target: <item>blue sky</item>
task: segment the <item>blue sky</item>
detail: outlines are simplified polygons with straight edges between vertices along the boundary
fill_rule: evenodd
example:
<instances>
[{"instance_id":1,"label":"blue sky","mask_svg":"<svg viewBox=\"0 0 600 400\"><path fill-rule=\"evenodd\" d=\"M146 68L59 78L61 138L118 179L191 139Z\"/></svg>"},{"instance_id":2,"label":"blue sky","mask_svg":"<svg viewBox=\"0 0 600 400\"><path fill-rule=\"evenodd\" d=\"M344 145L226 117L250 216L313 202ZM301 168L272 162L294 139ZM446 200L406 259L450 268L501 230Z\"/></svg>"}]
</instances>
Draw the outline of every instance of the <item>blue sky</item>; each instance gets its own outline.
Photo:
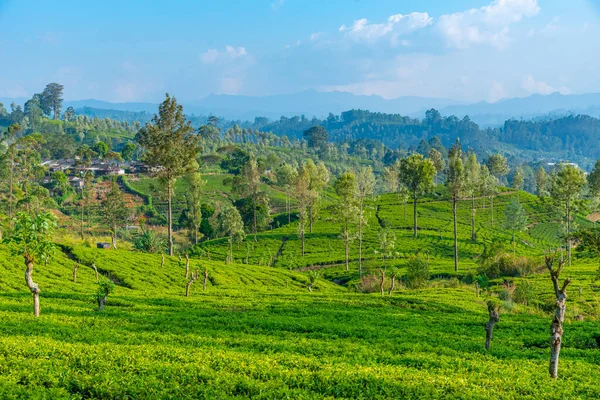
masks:
<instances>
[{"instance_id":1,"label":"blue sky","mask_svg":"<svg viewBox=\"0 0 600 400\"><path fill-rule=\"evenodd\" d=\"M51 80L64 83L66 99L94 98L111 101L159 101L167 91L186 101L199 99L211 93L262 95L289 93L307 89L348 91L358 94L375 94L388 98L410 95L459 99L469 101L489 101L532 94L600 92L600 0L401 0L243 0L193 1L173 0L166 2L131 0L80 1L63 0L52 3L30 0L0 0L0 97L25 97L39 91Z\"/></svg>"}]
</instances>

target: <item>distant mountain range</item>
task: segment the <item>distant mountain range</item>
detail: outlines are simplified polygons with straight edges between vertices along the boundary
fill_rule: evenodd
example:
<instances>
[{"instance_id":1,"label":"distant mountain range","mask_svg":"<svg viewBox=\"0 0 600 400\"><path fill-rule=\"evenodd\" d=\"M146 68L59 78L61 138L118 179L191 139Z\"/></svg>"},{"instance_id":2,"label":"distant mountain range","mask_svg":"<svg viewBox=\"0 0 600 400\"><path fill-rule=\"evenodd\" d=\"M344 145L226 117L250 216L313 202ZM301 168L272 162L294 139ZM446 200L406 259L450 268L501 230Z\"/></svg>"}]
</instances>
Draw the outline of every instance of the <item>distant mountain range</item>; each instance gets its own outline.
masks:
<instances>
[{"instance_id":1,"label":"distant mountain range","mask_svg":"<svg viewBox=\"0 0 600 400\"><path fill-rule=\"evenodd\" d=\"M470 104L456 100L410 96L388 99L377 96L364 96L343 92L319 92L313 89L286 95L258 96L210 95L200 100L183 102L186 113L200 115L212 114L228 119L251 120L258 116L274 119L284 116L304 115L310 117L326 118L329 113L337 114L352 109L366 109L374 112L395 113L416 117L422 117L427 109L436 108L444 115L455 115L461 118L466 115L482 126L499 125L509 118L528 119L543 116L562 116L570 113L600 116L600 94L563 95L559 93L547 95L534 95L523 98L504 99L494 103L482 102ZM141 102L113 103L92 99L65 102L65 107L72 106L76 109L86 107L109 110L155 113L158 104ZM12 101L22 105L26 99L0 99L7 109Z\"/></svg>"}]
</instances>

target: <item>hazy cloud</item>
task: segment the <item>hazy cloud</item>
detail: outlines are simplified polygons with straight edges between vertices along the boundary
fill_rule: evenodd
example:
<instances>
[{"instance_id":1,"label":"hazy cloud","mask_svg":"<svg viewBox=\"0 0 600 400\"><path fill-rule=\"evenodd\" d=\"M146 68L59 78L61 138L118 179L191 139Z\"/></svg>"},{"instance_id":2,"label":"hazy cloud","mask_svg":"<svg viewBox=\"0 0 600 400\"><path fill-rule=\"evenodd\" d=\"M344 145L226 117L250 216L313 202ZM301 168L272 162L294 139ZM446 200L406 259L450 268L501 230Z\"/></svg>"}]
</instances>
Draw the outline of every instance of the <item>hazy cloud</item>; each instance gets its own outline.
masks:
<instances>
[{"instance_id":1,"label":"hazy cloud","mask_svg":"<svg viewBox=\"0 0 600 400\"><path fill-rule=\"evenodd\" d=\"M401 14L391 15L384 23L371 23L365 18L357 20L350 26L342 25L339 29L345 36L354 40L359 41L373 42L379 39L387 37L394 41L398 36L409 34L417 30L427 27L433 23L433 19L426 13L415 12L405 15Z\"/></svg>"},{"instance_id":2,"label":"hazy cloud","mask_svg":"<svg viewBox=\"0 0 600 400\"><path fill-rule=\"evenodd\" d=\"M200 55L200 59L203 64L214 64L220 62L225 62L234 60L238 58L247 56L248 54L245 47L234 47L230 45L226 45L224 51L219 51L215 49L209 49L204 53Z\"/></svg>"},{"instance_id":3,"label":"hazy cloud","mask_svg":"<svg viewBox=\"0 0 600 400\"><path fill-rule=\"evenodd\" d=\"M448 47L464 49L474 45L490 45L502 49L507 47L509 43L509 26L520 21L525 17L532 17L538 14L540 10L536 0L495 0L490 4L480 8L475 8L460 12L441 16L436 24L437 28L445 40Z\"/></svg>"}]
</instances>

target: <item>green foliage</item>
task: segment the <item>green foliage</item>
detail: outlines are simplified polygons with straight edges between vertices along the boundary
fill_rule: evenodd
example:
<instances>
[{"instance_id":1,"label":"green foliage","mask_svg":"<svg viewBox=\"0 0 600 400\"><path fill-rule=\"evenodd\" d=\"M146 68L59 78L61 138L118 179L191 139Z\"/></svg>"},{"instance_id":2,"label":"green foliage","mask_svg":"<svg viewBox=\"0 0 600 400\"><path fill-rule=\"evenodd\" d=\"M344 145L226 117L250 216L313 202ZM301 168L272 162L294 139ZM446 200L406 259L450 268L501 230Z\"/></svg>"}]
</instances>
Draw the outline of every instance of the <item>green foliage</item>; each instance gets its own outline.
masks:
<instances>
[{"instance_id":1,"label":"green foliage","mask_svg":"<svg viewBox=\"0 0 600 400\"><path fill-rule=\"evenodd\" d=\"M15 244L19 254L25 257L32 262L44 260L51 256L55 249L55 245L52 241L53 235L53 231L56 227L57 221L55 216L47 212L40 212L33 216L29 213L19 212L14 219L14 230L8 241Z\"/></svg>"},{"instance_id":2,"label":"green foliage","mask_svg":"<svg viewBox=\"0 0 600 400\"><path fill-rule=\"evenodd\" d=\"M167 247L167 243L165 237L161 234L150 229L144 229L142 233L134 239L133 245L135 250L143 252L152 253L161 253L165 251Z\"/></svg>"},{"instance_id":3,"label":"green foliage","mask_svg":"<svg viewBox=\"0 0 600 400\"><path fill-rule=\"evenodd\" d=\"M103 278L99 280L97 290L93 297L96 302L107 298L109 294L113 293L114 292L115 284L109 279L103 277Z\"/></svg>"},{"instance_id":4,"label":"green foliage","mask_svg":"<svg viewBox=\"0 0 600 400\"><path fill-rule=\"evenodd\" d=\"M411 288L421 288L426 286L430 276L429 263L428 259L422 256L417 255L410 257L406 265L406 272L405 281L407 286Z\"/></svg>"}]
</instances>

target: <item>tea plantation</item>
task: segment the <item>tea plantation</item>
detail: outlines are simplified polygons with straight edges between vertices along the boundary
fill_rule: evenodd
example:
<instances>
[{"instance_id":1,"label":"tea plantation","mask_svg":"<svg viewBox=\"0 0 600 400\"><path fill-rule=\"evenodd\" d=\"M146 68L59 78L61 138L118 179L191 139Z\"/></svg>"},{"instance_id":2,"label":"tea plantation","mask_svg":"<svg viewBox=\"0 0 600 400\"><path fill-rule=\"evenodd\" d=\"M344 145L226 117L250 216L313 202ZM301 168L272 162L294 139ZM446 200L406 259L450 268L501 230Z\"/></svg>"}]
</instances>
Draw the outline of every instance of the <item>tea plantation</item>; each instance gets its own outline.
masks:
<instances>
[{"instance_id":1,"label":"tea plantation","mask_svg":"<svg viewBox=\"0 0 600 400\"><path fill-rule=\"evenodd\" d=\"M548 376L550 321L553 301L552 284L546 270L537 268L528 276L509 278L513 285L529 288L528 305L496 297L506 287L505 278L490 279L478 295L474 284L479 256L495 242L510 242L510 233L502 228L503 210L514 194L507 193L495 199L495 224L491 227L491 209L487 199L477 200L477 241L470 240L470 202L461 203L459 211L460 269L454 273L450 204L432 196L419 203L419 236L413 239L411 204L404 219L403 206L393 194L369 198L362 281L358 271L357 241L352 242L350 271L345 272L343 247L331 205L323 203L321 215L306 238L306 253L303 257L295 223L261 233L234 247L234 264L224 264L228 246L224 238L204 242L204 256L190 259L190 272L209 270L205 291L201 277L190 286L190 296L185 298L185 260L167 256L163 267L160 255L139 253L128 250L99 250L58 238L62 245L49 262L36 264L34 278L41 288L41 317L33 318L31 296L23 280L24 264L5 244L0 249L0 399L112 399L203 398L312 399L331 398L368 399L411 398L568 399L600 398L600 302L594 280L599 262L585 254L575 253L572 266L565 267L564 275L571 277L558 381ZM557 244L560 226L536 198L521 192L520 200L528 212L531 226L517 238L514 255L540 259L546 249ZM386 260L385 269L399 268L397 288L390 296L361 290L365 277L374 276L383 265L377 234L381 224L394 231L396 239L393 255ZM407 288L402 282L408 258L417 252L428 255L432 277L422 289ZM492 297L502 304L500 320L496 325L490 352L485 349L486 301ZM98 288L92 264L116 285L103 310L98 312L93 296ZM320 272L312 291L308 291L309 270ZM79 263L76 282L72 281L75 260Z\"/></svg>"}]
</instances>

